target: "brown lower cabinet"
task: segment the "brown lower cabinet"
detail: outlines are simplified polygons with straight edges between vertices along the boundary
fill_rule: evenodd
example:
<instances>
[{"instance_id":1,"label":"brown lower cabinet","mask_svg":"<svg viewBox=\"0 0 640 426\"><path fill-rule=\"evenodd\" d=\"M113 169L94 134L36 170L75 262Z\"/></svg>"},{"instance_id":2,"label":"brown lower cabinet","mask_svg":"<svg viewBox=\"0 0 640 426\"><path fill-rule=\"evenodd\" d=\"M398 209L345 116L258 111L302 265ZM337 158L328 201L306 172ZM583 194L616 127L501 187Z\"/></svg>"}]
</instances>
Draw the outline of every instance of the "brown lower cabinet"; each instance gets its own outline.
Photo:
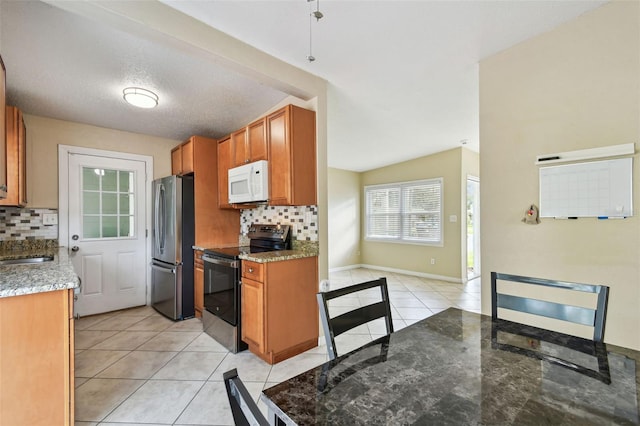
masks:
<instances>
[{"instance_id":1,"label":"brown lower cabinet","mask_svg":"<svg viewBox=\"0 0 640 426\"><path fill-rule=\"evenodd\" d=\"M317 346L318 340L318 310L316 295L318 287L317 276L317 256L298 259L261 263L242 260L242 340L248 344L249 350L270 364L274 364Z\"/></svg>"},{"instance_id":2,"label":"brown lower cabinet","mask_svg":"<svg viewBox=\"0 0 640 426\"><path fill-rule=\"evenodd\" d=\"M19 296L0 298L0 425L27 425L31 426L74 425L74 341L73 290L60 290Z\"/></svg>"},{"instance_id":3,"label":"brown lower cabinet","mask_svg":"<svg viewBox=\"0 0 640 426\"><path fill-rule=\"evenodd\" d=\"M203 251L199 250L194 250L194 299L195 315L197 318L201 318L204 307L204 264L202 258Z\"/></svg>"}]
</instances>

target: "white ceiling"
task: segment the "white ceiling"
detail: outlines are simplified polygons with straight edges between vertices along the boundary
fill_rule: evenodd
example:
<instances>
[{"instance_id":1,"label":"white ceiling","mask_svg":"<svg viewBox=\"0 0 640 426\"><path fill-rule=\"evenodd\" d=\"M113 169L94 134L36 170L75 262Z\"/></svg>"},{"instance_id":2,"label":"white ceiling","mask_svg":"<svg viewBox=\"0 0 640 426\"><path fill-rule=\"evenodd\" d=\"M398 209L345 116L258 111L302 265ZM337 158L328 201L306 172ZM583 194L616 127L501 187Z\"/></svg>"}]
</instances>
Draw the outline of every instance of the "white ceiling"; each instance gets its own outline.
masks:
<instances>
[{"instance_id":1,"label":"white ceiling","mask_svg":"<svg viewBox=\"0 0 640 426\"><path fill-rule=\"evenodd\" d=\"M309 63L309 11L317 5L303 0L273 1L241 1L163 0L166 4L282 60L326 79L329 83L328 110L328 162L330 167L362 171L460 146L467 139L466 147L479 151L478 60L555 27L601 5L607 1L558 0L548 1L340 1L324 0L319 3L325 18L312 24L315 62ZM7 68L8 100L28 113L182 140L193 134L219 137L239 128L286 97L284 93L265 86L186 51L100 24L36 1L1 0L1 52ZM159 107L153 110L137 110L121 102L121 88L134 83L157 91L161 98Z\"/></svg>"}]
</instances>

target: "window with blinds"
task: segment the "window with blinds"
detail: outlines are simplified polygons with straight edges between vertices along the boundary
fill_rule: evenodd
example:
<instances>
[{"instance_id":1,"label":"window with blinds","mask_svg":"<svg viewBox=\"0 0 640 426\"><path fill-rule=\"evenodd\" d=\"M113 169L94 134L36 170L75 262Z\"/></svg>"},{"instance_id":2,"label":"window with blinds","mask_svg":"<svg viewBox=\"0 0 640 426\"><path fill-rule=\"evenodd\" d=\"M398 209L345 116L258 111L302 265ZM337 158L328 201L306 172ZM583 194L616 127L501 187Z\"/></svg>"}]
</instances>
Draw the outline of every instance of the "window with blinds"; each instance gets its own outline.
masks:
<instances>
[{"instance_id":1,"label":"window with blinds","mask_svg":"<svg viewBox=\"0 0 640 426\"><path fill-rule=\"evenodd\" d=\"M442 245L442 192L443 178L370 186L365 187L366 230L365 239L370 240L438 245Z\"/></svg>"}]
</instances>

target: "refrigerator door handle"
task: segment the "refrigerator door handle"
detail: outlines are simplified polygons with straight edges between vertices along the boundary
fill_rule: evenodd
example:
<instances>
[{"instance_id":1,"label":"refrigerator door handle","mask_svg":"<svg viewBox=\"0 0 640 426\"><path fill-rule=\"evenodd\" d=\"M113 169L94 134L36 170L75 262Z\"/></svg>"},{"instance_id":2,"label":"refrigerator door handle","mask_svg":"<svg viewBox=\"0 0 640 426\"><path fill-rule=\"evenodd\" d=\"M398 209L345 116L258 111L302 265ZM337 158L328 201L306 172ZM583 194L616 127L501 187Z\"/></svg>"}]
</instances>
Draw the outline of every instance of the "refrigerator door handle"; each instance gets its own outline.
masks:
<instances>
[{"instance_id":1,"label":"refrigerator door handle","mask_svg":"<svg viewBox=\"0 0 640 426\"><path fill-rule=\"evenodd\" d=\"M176 268L168 268L152 263L151 265L152 269L154 269L169 273L175 274L176 272Z\"/></svg>"},{"instance_id":2,"label":"refrigerator door handle","mask_svg":"<svg viewBox=\"0 0 640 426\"><path fill-rule=\"evenodd\" d=\"M158 246L160 254L164 254L165 249L166 237L166 221L165 219L166 215L166 211L165 189L164 184L161 183L158 188L158 201L159 207L157 210L159 218L159 223L160 223L158 235Z\"/></svg>"},{"instance_id":3,"label":"refrigerator door handle","mask_svg":"<svg viewBox=\"0 0 640 426\"><path fill-rule=\"evenodd\" d=\"M154 242L155 250L159 255L160 251L160 234L162 226L159 220L160 214L159 215L160 197L160 185L157 185L155 194L154 199L154 219L155 223L154 236Z\"/></svg>"}]
</instances>

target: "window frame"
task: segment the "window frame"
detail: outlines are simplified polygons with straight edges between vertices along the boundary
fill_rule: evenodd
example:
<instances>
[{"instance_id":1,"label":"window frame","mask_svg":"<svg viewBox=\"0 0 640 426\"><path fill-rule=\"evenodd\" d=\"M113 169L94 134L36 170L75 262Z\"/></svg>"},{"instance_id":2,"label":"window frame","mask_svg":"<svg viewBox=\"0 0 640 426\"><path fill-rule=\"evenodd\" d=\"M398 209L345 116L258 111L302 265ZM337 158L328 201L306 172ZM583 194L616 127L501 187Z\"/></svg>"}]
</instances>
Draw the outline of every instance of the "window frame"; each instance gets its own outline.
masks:
<instances>
[{"instance_id":1,"label":"window frame","mask_svg":"<svg viewBox=\"0 0 640 426\"><path fill-rule=\"evenodd\" d=\"M363 189L364 199L364 237L365 241L379 242L401 244L408 244L426 246L444 247L444 241L444 177L439 177L410 181L398 182L370 185L365 185ZM438 241L407 239L404 234L405 218L410 212L406 211L405 189L409 187L427 185L431 185L436 183L440 188L439 207L439 213L440 237ZM369 191L383 189L397 189L400 193L400 210L397 214L399 217L399 228L400 234L394 237L374 237L370 236L370 218L368 198Z\"/></svg>"}]
</instances>

